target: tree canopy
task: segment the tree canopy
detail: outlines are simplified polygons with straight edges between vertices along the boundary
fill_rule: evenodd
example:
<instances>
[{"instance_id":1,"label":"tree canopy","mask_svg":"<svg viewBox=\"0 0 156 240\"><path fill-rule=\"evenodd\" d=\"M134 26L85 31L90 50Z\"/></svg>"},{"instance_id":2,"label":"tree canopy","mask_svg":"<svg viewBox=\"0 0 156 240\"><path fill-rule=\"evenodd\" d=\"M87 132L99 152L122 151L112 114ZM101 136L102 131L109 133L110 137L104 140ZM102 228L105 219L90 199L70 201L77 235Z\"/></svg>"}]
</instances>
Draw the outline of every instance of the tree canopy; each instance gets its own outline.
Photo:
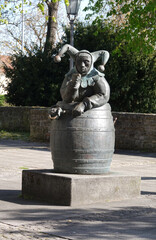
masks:
<instances>
[{"instance_id":1,"label":"tree canopy","mask_svg":"<svg viewBox=\"0 0 156 240\"><path fill-rule=\"evenodd\" d=\"M127 53L124 43L121 47L120 57L117 53L110 54L110 58L106 66L105 74L107 80L110 85L111 91L110 103L113 111L144 112L156 112L156 84L155 80L156 62L156 55L154 54L149 55L142 53L143 54L131 52ZM8 92L7 96L8 102L17 105L33 105L50 106L60 100L59 89L64 77L65 73L67 73L69 67L68 54L63 58L59 65L52 60L51 56L56 54L62 45L58 45L57 49L51 51L50 56L40 50L36 49L34 53L30 52L29 56L25 56L20 54L13 56L12 63L13 68L11 69L6 67L7 77L11 79L11 80L7 88ZM89 50L91 52L101 49L107 50L112 53L118 44L118 42L114 42L116 35L108 26L102 25L101 29L95 37L94 33L96 30L96 24L86 25L79 23L76 28L75 35L75 47L80 50L85 49ZM69 42L69 28L67 34L67 38L64 36L63 44ZM98 66L101 62L97 62Z\"/></svg>"},{"instance_id":2,"label":"tree canopy","mask_svg":"<svg viewBox=\"0 0 156 240\"><path fill-rule=\"evenodd\" d=\"M118 39L117 40L122 43L126 42L130 43L127 46L129 51L137 51L152 52L155 48L156 36L155 19L155 15L156 5L154 0L130 0L126 1L120 0L107 0L109 1L101 0L90 0L88 6L85 10L91 10L91 14L87 17L91 17L91 15L100 13L94 21L98 24L102 24L101 23L100 19L110 24L110 28L112 28L117 31L121 33L117 35ZM107 1L108 5L107 10L107 16L104 20L104 14L103 10L106 10L105 5ZM120 45L117 46L116 50L119 50Z\"/></svg>"},{"instance_id":3,"label":"tree canopy","mask_svg":"<svg viewBox=\"0 0 156 240\"><path fill-rule=\"evenodd\" d=\"M148 53L152 52L155 48L156 37L155 30L155 0L106 0L89 0L89 3L85 10L90 10L90 13L88 15L88 20L94 15L94 21L97 25L96 34L99 28L100 30L101 21L104 21L107 25L109 24L111 29L121 34L117 34L118 39L116 40L120 43L126 42L128 51L142 51ZM36 1L36 7L38 7L43 14L46 5L48 7L47 28L47 35L45 43L45 48L47 49L49 44L54 46L56 41L57 17L58 7L60 0L23 0L24 4L30 5ZM0 6L0 23L8 23L7 14L11 11L22 11L22 7L21 0L7 0L9 1L2 0ZM69 4L69 0L63 0L67 6ZM116 51L120 51L120 44L116 47Z\"/></svg>"}]
</instances>

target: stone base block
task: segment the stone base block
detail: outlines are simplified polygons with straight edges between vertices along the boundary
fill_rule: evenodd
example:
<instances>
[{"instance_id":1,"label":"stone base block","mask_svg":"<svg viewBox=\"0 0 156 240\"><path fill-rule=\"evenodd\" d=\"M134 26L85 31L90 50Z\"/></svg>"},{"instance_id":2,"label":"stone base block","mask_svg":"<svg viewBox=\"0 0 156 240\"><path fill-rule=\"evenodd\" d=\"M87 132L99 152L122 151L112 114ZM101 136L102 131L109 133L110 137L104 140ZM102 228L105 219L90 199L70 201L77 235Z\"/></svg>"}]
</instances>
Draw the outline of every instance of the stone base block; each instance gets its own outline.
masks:
<instances>
[{"instance_id":1,"label":"stone base block","mask_svg":"<svg viewBox=\"0 0 156 240\"><path fill-rule=\"evenodd\" d=\"M118 173L110 173L106 175L84 175L64 174L60 174L52 172L52 170L23 170L22 177L22 193L23 197L30 197L36 200L41 200L49 203L55 205L77 206L79 205L101 203L122 200L137 197L140 195L140 187L141 179L139 176L135 176Z\"/></svg>"}]
</instances>

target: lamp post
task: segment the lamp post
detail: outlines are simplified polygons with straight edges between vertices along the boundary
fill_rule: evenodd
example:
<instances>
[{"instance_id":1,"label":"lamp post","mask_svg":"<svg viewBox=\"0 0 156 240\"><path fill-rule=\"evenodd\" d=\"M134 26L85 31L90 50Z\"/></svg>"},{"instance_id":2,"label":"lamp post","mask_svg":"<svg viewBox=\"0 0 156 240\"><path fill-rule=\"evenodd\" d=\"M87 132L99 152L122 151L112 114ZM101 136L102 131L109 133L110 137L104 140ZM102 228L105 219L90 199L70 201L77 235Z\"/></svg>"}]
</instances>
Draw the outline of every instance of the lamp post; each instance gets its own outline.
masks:
<instances>
[{"instance_id":1,"label":"lamp post","mask_svg":"<svg viewBox=\"0 0 156 240\"><path fill-rule=\"evenodd\" d=\"M22 48L21 49L23 54L24 52L24 1L22 0Z\"/></svg>"},{"instance_id":2,"label":"lamp post","mask_svg":"<svg viewBox=\"0 0 156 240\"><path fill-rule=\"evenodd\" d=\"M66 5L67 16L68 16L70 24L70 45L73 46L74 46L74 22L77 16L79 10L80 4L82 0L69 0L69 6ZM73 67L73 60L74 59L70 58L70 69L74 68Z\"/></svg>"}]
</instances>

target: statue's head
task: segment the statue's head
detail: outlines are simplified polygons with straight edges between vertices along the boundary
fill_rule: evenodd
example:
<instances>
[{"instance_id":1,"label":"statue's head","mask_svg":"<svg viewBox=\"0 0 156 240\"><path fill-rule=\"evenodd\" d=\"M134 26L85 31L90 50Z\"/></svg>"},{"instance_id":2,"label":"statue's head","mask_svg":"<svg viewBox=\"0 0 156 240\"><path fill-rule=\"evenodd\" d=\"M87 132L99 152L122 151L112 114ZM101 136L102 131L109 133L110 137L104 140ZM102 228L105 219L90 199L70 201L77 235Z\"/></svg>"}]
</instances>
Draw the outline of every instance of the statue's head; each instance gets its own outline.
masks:
<instances>
[{"instance_id":1,"label":"statue's head","mask_svg":"<svg viewBox=\"0 0 156 240\"><path fill-rule=\"evenodd\" d=\"M100 50L95 52L90 53L89 51L85 50L78 51L77 49L72 46L68 44L65 44L60 51L58 55L54 57L55 62L59 62L61 61L61 57L63 57L66 52L70 55L70 57L74 60L77 71L83 76L84 76L92 70L94 64L97 60L101 58L102 59L102 63L99 67L99 71L103 72L104 71L104 67L107 62L109 58L109 52L104 50Z\"/></svg>"},{"instance_id":2,"label":"statue's head","mask_svg":"<svg viewBox=\"0 0 156 240\"><path fill-rule=\"evenodd\" d=\"M92 68L93 63L92 56L88 51L81 51L76 54L75 63L76 68L79 73L83 76L85 76Z\"/></svg>"}]
</instances>

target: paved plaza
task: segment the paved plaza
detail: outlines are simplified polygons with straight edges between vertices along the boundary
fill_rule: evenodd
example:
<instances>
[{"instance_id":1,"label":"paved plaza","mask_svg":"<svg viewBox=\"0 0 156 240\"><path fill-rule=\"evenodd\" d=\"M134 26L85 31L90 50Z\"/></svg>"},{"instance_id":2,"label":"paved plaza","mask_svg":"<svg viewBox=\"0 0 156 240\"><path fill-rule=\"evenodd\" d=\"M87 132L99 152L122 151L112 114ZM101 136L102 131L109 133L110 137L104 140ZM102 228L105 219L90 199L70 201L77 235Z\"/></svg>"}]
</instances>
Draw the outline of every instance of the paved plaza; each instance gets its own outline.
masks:
<instances>
[{"instance_id":1,"label":"paved plaza","mask_svg":"<svg viewBox=\"0 0 156 240\"><path fill-rule=\"evenodd\" d=\"M156 239L156 154L131 151L116 151L113 158L111 169L112 172L126 172L141 176L141 197L122 201L109 202L104 204L97 204L74 207L54 206L44 203L21 198L21 178L23 169L52 169L51 153L47 144L30 143L10 140L0 140L0 229L0 240L17 240L38 239L42 240L46 239L59 240L63 239L74 240L115 240L146 240L144 239L152 240Z\"/></svg>"}]
</instances>

